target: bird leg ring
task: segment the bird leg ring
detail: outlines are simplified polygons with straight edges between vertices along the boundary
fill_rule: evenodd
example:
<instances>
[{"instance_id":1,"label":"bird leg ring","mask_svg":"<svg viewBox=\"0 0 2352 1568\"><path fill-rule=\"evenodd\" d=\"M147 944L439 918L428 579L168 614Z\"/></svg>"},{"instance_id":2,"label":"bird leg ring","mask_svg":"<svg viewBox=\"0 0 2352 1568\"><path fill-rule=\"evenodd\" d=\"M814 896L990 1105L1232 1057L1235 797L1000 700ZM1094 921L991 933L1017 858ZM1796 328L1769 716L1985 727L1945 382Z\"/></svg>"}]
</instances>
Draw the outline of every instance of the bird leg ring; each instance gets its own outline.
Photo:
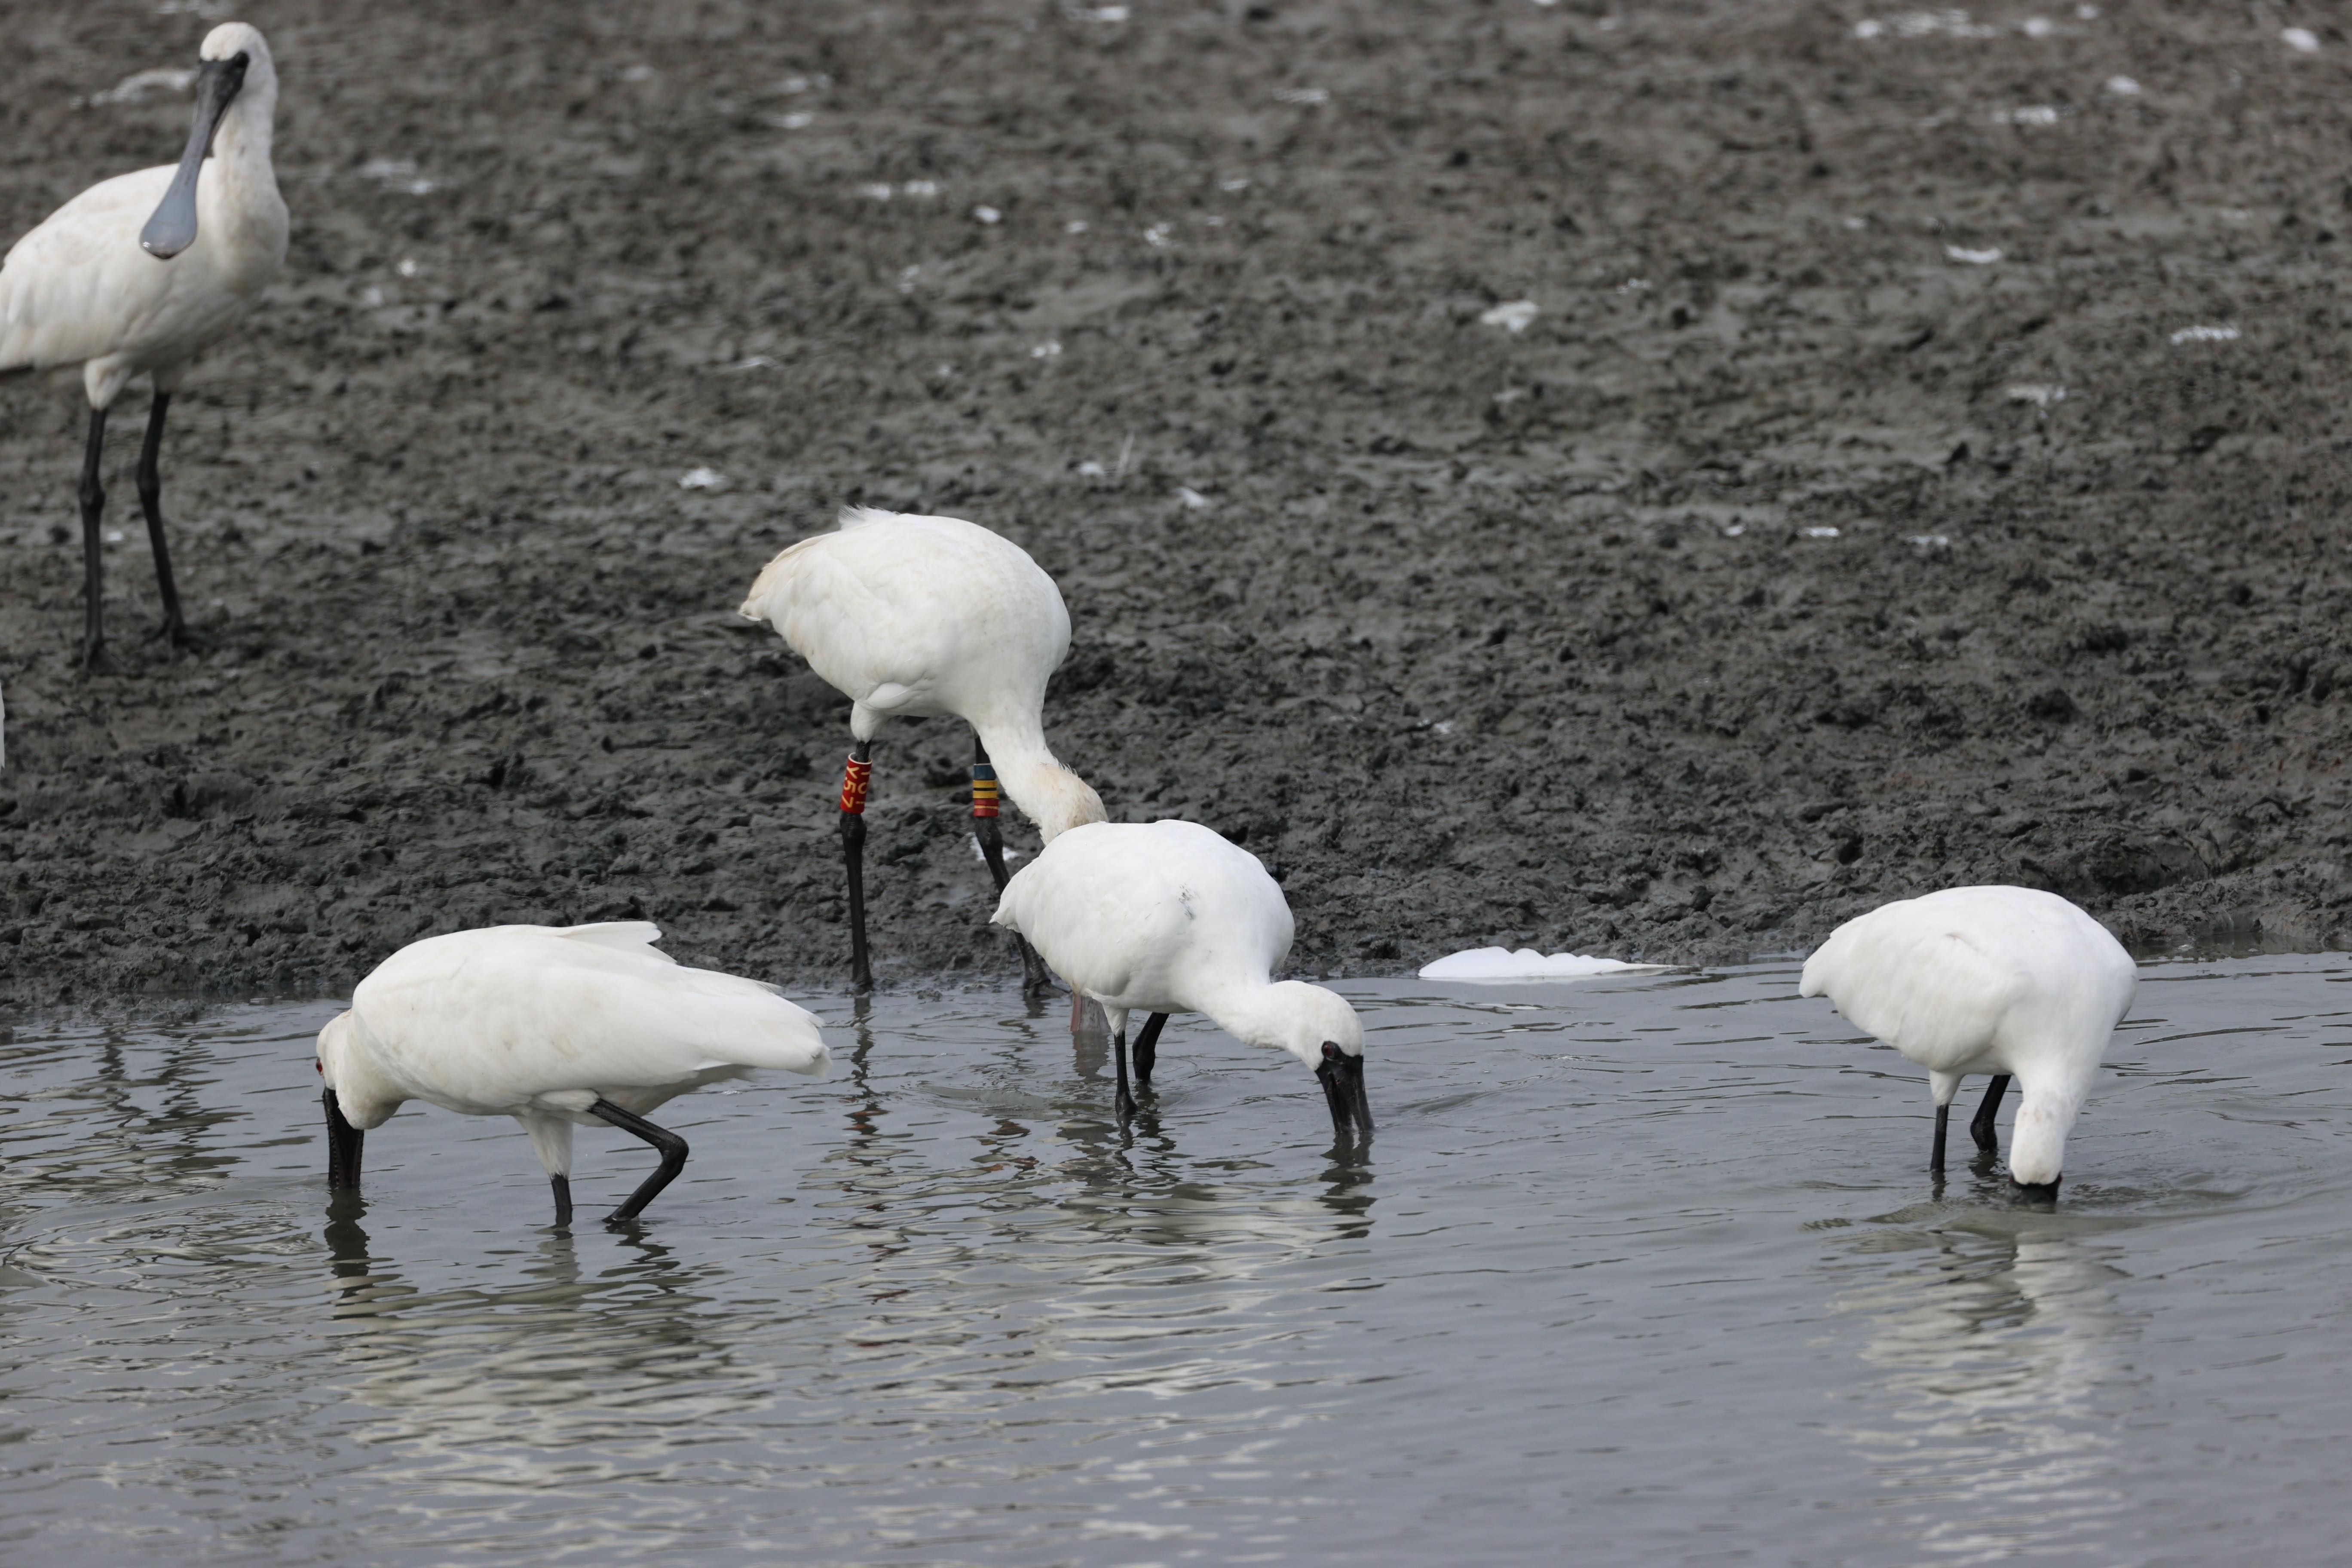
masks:
<instances>
[{"instance_id":1,"label":"bird leg ring","mask_svg":"<svg viewBox=\"0 0 2352 1568\"><path fill-rule=\"evenodd\" d=\"M869 759L870 742L856 742L846 761L840 799L840 829L845 853L848 910L852 931L852 983L863 990L872 984L866 931L862 859L866 827L863 818L872 768Z\"/></svg>"},{"instance_id":2,"label":"bird leg ring","mask_svg":"<svg viewBox=\"0 0 2352 1568\"><path fill-rule=\"evenodd\" d=\"M974 759L971 771L971 800L974 836L998 892L1001 896L1010 879L1004 862L1000 826L1000 784L983 744L975 737ZM1014 932L1024 968L1024 992L1034 992L1052 989L1052 976L1025 938Z\"/></svg>"}]
</instances>

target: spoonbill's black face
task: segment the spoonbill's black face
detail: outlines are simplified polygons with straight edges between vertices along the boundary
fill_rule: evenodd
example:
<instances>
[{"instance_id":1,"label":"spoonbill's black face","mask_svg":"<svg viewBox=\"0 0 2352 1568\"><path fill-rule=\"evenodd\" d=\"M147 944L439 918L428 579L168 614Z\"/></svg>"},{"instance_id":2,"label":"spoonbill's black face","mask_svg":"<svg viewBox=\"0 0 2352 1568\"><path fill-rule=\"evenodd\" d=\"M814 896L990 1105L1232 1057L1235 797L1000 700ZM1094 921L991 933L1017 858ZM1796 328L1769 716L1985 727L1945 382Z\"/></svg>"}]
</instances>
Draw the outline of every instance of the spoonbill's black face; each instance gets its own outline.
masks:
<instances>
[{"instance_id":1,"label":"spoonbill's black face","mask_svg":"<svg viewBox=\"0 0 2352 1568\"><path fill-rule=\"evenodd\" d=\"M170 259L194 244L197 232L196 189L202 163L208 154L220 121L240 91L249 62L248 56L242 52L226 60L202 62L197 74L194 117L189 140L172 184L140 236L142 247L159 259Z\"/></svg>"},{"instance_id":2,"label":"spoonbill's black face","mask_svg":"<svg viewBox=\"0 0 2352 1568\"><path fill-rule=\"evenodd\" d=\"M1325 1041L1321 1047L1322 1062L1314 1069L1324 1089L1337 1134L1345 1137L1357 1131L1367 1136L1374 1130L1364 1085L1364 1066L1361 1055L1349 1055L1334 1043Z\"/></svg>"}]
</instances>

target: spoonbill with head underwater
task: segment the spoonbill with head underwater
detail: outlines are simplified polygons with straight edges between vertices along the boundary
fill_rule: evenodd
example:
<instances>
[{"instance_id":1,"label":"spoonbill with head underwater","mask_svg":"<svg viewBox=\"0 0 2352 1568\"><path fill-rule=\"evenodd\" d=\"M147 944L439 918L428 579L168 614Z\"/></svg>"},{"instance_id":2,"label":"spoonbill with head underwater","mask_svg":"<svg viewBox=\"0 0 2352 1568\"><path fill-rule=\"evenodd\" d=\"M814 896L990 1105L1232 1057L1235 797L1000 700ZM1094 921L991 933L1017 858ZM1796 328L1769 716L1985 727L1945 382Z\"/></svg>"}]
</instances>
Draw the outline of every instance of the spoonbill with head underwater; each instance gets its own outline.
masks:
<instances>
[{"instance_id":1,"label":"spoonbill with head underwater","mask_svg":"<svg viewBox=\"0 0 2352 1568\"><path fill-rule=\"evenodd\" d=\"M680 1172L688 1154L685 1139L644 1119L672 1097L765 1068L821 1076L830 1062L814 1017L760 981L681 966L654 945L662 933L649 922L619 922L563 928L516 925L461 931L420 941L394 953L356 986L352 1006L320 1032L317 1059L329 1131L331 1186L357 1188L364 1135L413 1099L468 1115L510 1115L523 1125L552 1184L557 1225L570 1222L572 1126L610 1123L656 1147L661 1163L607 1221L632 1220Z\"/></svg>"},{"instance_id":2,"label":"spoonbill with head underwater","mask_svg":"<svg viewBox=\"0 0 2352 1568\"><path fill-rule=\"evenodd\" d=\"M159 633L174 651L201 642L186 625L171 566L160 508L159 452L168 404L193 358L234 331L282 268L288 244L288 214L276 183L270 156L278 82L263 35L247 24L227 22L211 30L199 48L194 122L180 163L113 177L81 193L18 240L0 264L0 372L79 368L90 413L79 492L85 553L85 666L110 670L102 622L100 462L108 412L135 376L148 375L154 391L136 479L165 611Z\"/></svg>"},{"instance_id":3,"label":"spoonbill with head underwater","mask_svg":"<svg viewBox=\"0 0 2352 1568\"><path fill-rule=\"evenodd\" d=\"M1136 1110L1129 1079L1126 1026L1130 1012L1149 1014L1136 1047L1136 1078L1148 1084L1168 1014L1200 1011L1246 1044L1286 1050L1316 1070L1338 1135L1373 1131L1364 1084L1361 1022L1346 1000L1322 986L1270 978L1292 945L1295 923L1280 889L1255 857L1198 823L1165 820L1148 824L1095 823L1057 835L1005 888L993 921L1019 931L1076 993L1102 1004L1115 1041L1118 1115L1123 1122Z\"/></svg>"},{"instance_id":4,"label":"spoonbill with head underwater","mask_svg":"<svg viewBox=\"0 0 2352 1568\"><path fill-rule=\"evenodd\" d=\"M1967 1073L1993 1075L1969 1130L1979 1150L1997 1151L1996 1113L2012 1076L2022 1092L2012 1130L2010 1177L2028 1195L2055 1198L2066 1142L2116 1026L2131 1005L2137 975L2132 958L2103 926L2065 899L2043 891L2001 885L1948 889L1883 906L1840 926L1804 963L1801 995L1824 995L1853 1024L1930 1070L1936 1114L1930 1169L1943 1171L1948 1108Z\"/></svg>"},{"instance_id":5,"label":"spoonbill with head underwater","mask_svg":"<svg viewBox=\"0 0 2352 1568\"><path fill-rule=\"evenodd\" d=\"M1053 581L1020 546L967 521L850 507L840 512L837 531L799 542L775 557L760 574L740 612L746 619L769 622L818 675L850 699L853 742L839 800L852 942L852 984L870 986L862 861L872 742L887 718L925 716L960 717L976 731L971 804L977 840L1000 893L1007 879L997 818L999 786L1036 825L1047 845L1070 827L1105 820L1097 792L1055 757L1045 741L1041 714L1047 681L1069 650L1068 612ZM1024 945L1024 978L1033 989L1048 984L1048 977Z\"/></svg>"}]
</instances>

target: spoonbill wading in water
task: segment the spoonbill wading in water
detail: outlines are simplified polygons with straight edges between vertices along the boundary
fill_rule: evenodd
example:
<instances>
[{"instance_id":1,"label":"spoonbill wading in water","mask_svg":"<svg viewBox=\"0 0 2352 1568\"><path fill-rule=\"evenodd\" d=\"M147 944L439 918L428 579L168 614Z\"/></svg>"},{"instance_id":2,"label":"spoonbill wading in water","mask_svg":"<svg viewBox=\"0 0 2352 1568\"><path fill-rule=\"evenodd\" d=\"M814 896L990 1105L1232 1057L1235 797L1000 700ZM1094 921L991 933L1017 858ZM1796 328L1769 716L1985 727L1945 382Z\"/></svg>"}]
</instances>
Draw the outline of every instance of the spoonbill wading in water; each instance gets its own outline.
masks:
<instances>
[{"instance_id":1,"label":"spoonbill wading in water","mask_svg":"<svg viewBox=\"0 0 2352 1568\"><path fill-rule=\"evenodd\" d=\"M1361 1022L1345 999L1321 986L1269 978L1291 948L1295 923L1280 889L1256 858L1197 823L1165 820L1146 824L1099 823L1076 827L1056 837L1005 887L993 920L1022 933L1055 972L1103 1006L1115 1041L1118 1116L1124 1123L1137 1109L1129 1086L1126 1024L1132 1011L1150 1015L1136 1042L1136 1079L1150 1083L1160 1034L1171 1013L1199 1010L1246 1044L1287 1050L1317 1072L1338 1136L1372 1132L1372 1120L1364 1087Z\"/></svg>"},{"instance_id":2,"label":"spoonbill wading in water","mask_svg":"<svg viewBox=\"0 0 2352 1568\"><path fill-rule=\"evenodd\" d=\"M552 1184L556 1225L570 1223L572 1126L609 1123L653 1145L660 1165L606 1221L633 1220L680 1172L688 1155L685 1139L644 1119L669 1099L701 1086L768 1068L822 1076L830 1061L815 1018L764 983L679 965L654 945L662 933L650 922L619 922L563 928L516 925L462 931L420 941L395 952L355 987L352 1006L320 1033L316 1065L323 1078L331 1187L358 1188L364 1136L413 1098L467 1115L510 1115L523 1125Z\"/></svg>"},{"instance_id":3,"label":"spoonbill wading in water","mask_svg":"<svg viewBox=\"0 0 2352 1568\"><path fill-rule=\"evenodd\" d=\"M105 180L80 194L17 241L0 264L0 372L78 367L91 411L79 494L85 548L85 665L95 671L113 669L102 626L100 461L108 411L135 376L148 374L154 391L136 479L166 613L158 632L174 651L201 644L185 623L166 548L157 466L167 407L191 360L235 329L282 268L288 242L288 213L276 184L270 154L278 80L262 34L241 22L214 27L201 46L194 125L179 165L151 168Z\"/></svg>"},{"instance_id":4,"label":"spoonbill wading in water","mask_svg":"<svg viewBox=\"0 0 2352 1568\"><path fill-rule=\"evenodd\" d=\"M1930 1169L1940 1175L1944 1166L1948 1108L1967 1073L1992 1074L1986 1096L1969 1130L1980 1151L1997 1152L1996 1113L2013 1075L2022 1094L2012 1129L2010 1178L2027 1195L2055 1199L2067 1138L2096 1075L2112 1033L2132 1004L2137 965L2112 935L2083 910L2055 894L2012 886L1957 888L1885 905L1840 926L1803 965L1801 995L1825 995L1848 1020L1929 1070L1936 1110Z\"/></svg>"},{"instance_id":5,"label":"spoonbill wading in water","mask_svg":"<svg viewBox=\"0 0 2352 1568\"><path fill-rule=\"evenodd\" d=\"M997 817L999 783L1050 844L1069 828L1106 819L1097 792L1055 758L1044 737L1042 708L1048 679L1069 650L1070 617L1055 583L1021 547L967 521L850 507L840 512L837 531L803 540L782 552L762 570L740 612L747 620L768 621L820 677L850 699L853 742L839 801L852 942L852 984L871 985L861 864L873 740L888 717L947 716L963 719L976 734L971 800L975 837L1000 893L1008 883ZM1022 949L1027 987L1044 989L1051 980L1026 942Z\"/></svg>"}]
</instances>

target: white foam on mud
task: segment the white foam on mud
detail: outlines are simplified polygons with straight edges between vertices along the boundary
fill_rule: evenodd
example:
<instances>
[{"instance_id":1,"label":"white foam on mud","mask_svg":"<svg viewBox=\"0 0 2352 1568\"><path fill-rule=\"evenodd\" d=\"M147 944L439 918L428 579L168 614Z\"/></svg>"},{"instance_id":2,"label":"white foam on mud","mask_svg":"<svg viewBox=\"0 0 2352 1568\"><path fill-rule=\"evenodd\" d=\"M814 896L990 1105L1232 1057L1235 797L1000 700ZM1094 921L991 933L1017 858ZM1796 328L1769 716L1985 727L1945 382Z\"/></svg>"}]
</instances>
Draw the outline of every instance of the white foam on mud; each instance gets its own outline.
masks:
<instances>
[{"instance_id":1,"label":"white foam on mud","mask_svg":"<svg viewBox=\"0 0 2352 1568\"><path fill-rule=\"evenodd\" d=\"M2112 95L2127 97L2139 96L2143 90L2141 85L2134 79L2128 76L2117 75L2108 79L2105 84L2105 90Z\"/></svg>"},{"instance_id":2,"label":"white foam on mud","mask_svg":"<svg viewBox=\"0 0 2352 1568\"><path fill-rule=\"evenodd\" d=\"M1998 247L1979 249L1948 245L1945 247L1948 258L1970 265L1990 265L2001 261L2004 253Z\"/></svg>"},{"instance_id":3,"label":"white foam on mud","mask_svg":"<svg viewBox=\"0 0 2352 1568\"><path fill-rule=\"evenodd\" d=\"M1808 539L1826 540L1841 538L1841 529L1835 526L1821 525L1804 528L1801 531L1801 536Z\"/></svg>"},{"instance_id":4,"label":"white foam on mud","mask_svg":"<svg viewBox=\"0 0 2352 1568\"><path fill-rule=\"evenodd\" d=\"M1057 340L1048 340L1030 349L1030 358L1042 360L1058 357L1063 353L1062 346Z\"/></svg>"},{"instance_id":5,"label":"white foam on mud","mask_svg":"<svg viewBox=\"0 0 2352 1568\"><path fill-rule=\"evenodd\" d=\"M1994 111L1993 122L2032 127L2045 127L2057 125L2062 114L2055 106L2037 105Z\"/></svg>"},{"instance_id":6,"label":"white foam on mud","mask_svg":"<svg viewBox=\"0 0 2352 1568\"><path fill-rule=\"evenodd\" d=\"M1188 510L1202 510L1210 509L1214 503L1209 497L1189 487L1180 486L1175 492L1176 498Z\"/></svg>"},{"instance_id":7,"label":"white foam on mud","mask_svg":"<svg viewBox=\"0 0 2352 1568\"><path fill-rule=\"evenodd\" d=\"M2311 30L2296 26L2290 26L2282 30L2280 37L2282 41L2297 52L2308 54L2319 52L2320 40Z\"/></svg>"},{"instance_id":8,"label":"white foam on mud","mask_svg":"<svg viewBox=\"0 0 2352 1568\"><path fill-rule=\"evenodd\" d=\"M1003 215L999 209L984 205L974 206L971 215L974 220L985 226L993 226L1001 222Z\"/></svg>"},{"instance_id":9,"label":"white foam on mud","mask_svg":"<svg viewBox=\"0 0 2352 1568\"><path fill-rule=\"evenodd\" d=\"M1514 335L1524 331L1538 313L1538 306L1532 300L1522 300L1496 305L1481 313L1478 319L1481 324L1501 327Z\"/></svg>"},{"instance_id":10,"label":"white foam on mud","mask_svg":"<svg viewBox=\"0 0 2352 1568\"><path fill-rule=\"evenodd\" d=\"M1865 40L1886 37L1907 39L1943 37L1984 39L2000 36L1999 26L1973 22L1967 11L1954 9L1903 13L1881 18L1865 19L1853 25L1853 37Z\"/></svg>"},{"instance_id":11,"label":"white foam on mud","mask_svg":"<svg viewBox=\"0 0 2352 1568\"><path fill-rule=\"evenodd\" d=\"M808 111L793 111L766 117L768 124L774 128L785 131L796 131L806 127L813 122L814 115Z\"/></svg>"},{"instance_id":12,"label":"white foam on mud","mask_svg":"<svg viewBox=\"0 0 2352 1568\"><path fill-rule=\"evenodd\" d=\"M1327 89L1318 88L1288 88L1276 89L1274 96L1277 101L1297 106L1318 106L1328 102L1330 95Z\"/></svg>"},{"instance_id":13,"label":"white foam on mud","mask_svg":"<svg viewBox=\"0 0 2352 1568\"><path fill-rule=\"evenodd\" d=\"M1420 979L1483 982L1541 981L1572 980L1612 973L1657 972L1665 966L1634 963L1612 959L1564 953L1547 955L1531 949L1509 950L1497 946L1458 952L1429 963L1417 972Z\"/></svg>"},{"instance_id":14,"label":"white foam on mud","mask_svg":"<svg viewBox=\"0 0 2352 1568\"><path fill-rule=\"evenodd\" d=\"M2233 341L2241 336L2239 329L2231 325L2200 325L2181 329L2170 334L2170 341L2175 346L2192 342L2213 342Z\"/></svg>"},{"instance_id":15,"label":"white foam on mud","mask_svg":"<svg viewBox=\"0 0 2352 1568\"><path fill-rule=\"evenodd\" d=\"M680 489L713 489L723 488L726 483L725 477L715 469L706 467L698 467L682 475L677 482Z\"/></svg>"},{"instance_id":16,"label":"white foam on mud","mask_svg":"<svg viewBox=\"0 0 2352 1568\"><path fill-rule=\"evenodd\" d=\"M2038 408L2045 409L2055 403L2063 401L2068 395L2068 389L2063 385L2040 384L2021 384L2008 386L2005 390L2005 397L2011 402L2033 404Z\"/></svg>"}]
</instances>

